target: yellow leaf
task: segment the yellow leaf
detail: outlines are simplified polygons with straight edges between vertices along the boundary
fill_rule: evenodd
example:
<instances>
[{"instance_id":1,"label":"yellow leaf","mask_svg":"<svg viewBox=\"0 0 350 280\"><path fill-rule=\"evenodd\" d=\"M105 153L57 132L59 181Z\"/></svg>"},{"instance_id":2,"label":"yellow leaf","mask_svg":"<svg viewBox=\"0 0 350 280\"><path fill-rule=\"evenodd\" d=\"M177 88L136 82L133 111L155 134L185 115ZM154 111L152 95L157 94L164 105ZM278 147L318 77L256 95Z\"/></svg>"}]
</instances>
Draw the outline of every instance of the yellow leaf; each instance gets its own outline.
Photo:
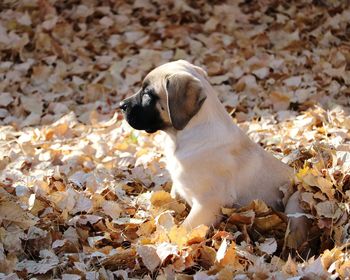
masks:
<instances>
[{"instance_id":1,"label":"yellow leaf","mask_svg":"<svg viewBox=\"0 0 350 280\"><path fill-rule=\"evenodd\" d=\"M157 191L153 193L150 200L152 205L155 207L161 207L169 203L173 200L168 192L162 191Z\"/></svg>"},{"instance_id":2,"label":"yellow leaf","mask_svg":"<svg viewBox=\"0 0 350 280\"><path fill-rule=\"evenodd\" d=\"M336 247L331 250L325 250L322 255L321 258L322 263L325 269L328 270L328 269L333 263L339 259L342 254L342 251L338 248Z\"/></svg>"},{"instance_id":3,"label":"yellow leaf","mask_svg":"<svg viewBox=\"0 0 350 280\"><path fill-rule=\"evenodd\" d=\"M340 275L341 279L349 279L350 275L350 261L348 260L346 261L342 264L338 270L338 272Z\"/></svg>"},{"instance_id":4,"label":"yellow leaf","mask_svg":"<svg viewBox=\"0 0 350 280\"><path fill-rule=\"evenodd\" d=\"M197 243L204 241L207 233L209 229L209 227L205 225L200 225L192 230L188 235L188 239L187 244L192 245L190 244Z\"/></svg>"},{"instance_id":5,"label":"yellow leaf","mask_svg":"<svg viewBox=\"0 0 350 280\"><path fill-rule=\"evenodd\" d=\"M294 276L295 275L297 274L297 267L296 263L292 260L291 256L289 255L288 259L284 266L283 265L282 270L285 274Z\"/></svg>"},{"instance_id":6,"label":"yellow leaf","mask_svg":"<svg viewBox=\"0 0 350 280\"><path fill-rule=\"evenodd\" d=\"M152 205L156 208L159 208L172 210L176 212L177 214L181 214L186 208L184 204L179 202L171 197L170 193L169 193L162 190L161 191L157 191L153 193L150 200Z\"/></svg>"},{"instance_id":7,"label":"yellow leaf","mask_svg":"<svg viewBox=\"0 0 350 280\"><path fill-rule=\"evenodd\" d=\"M140 225L139 230L138 228L137 234L140 236L149 236L155 229L155 222L154 220L150 220Z\"/></svg>"},{"instance_id":8,"label":"yellow leaf","mask_svg":"<svg viewBox=\"0 0 350 280\"><path fill-rule=\"evenodd\" d=\"M66 134L69 128L68 124L67 123L64 123L60 124L54 128L54 132L56 135L63 136Z\"/></svg>"},{"instance_id":9,"label":"yellow leaf","mask_svg":"<svg viewBox=\"0 0 350 280\"><path fill-rule=\"evenodd\" d=\"M219 264L222 266L231 266L235 268L236 270L240 270L243 269L242 263L241 265L239 262L239 257L237 256L236 249L236 243L232 241L228 248L224 245L225 249L226 247L225 253L222 259L219 260ZM226 243L226 239L225 239L222 241ZM218 253L219 255L219 250Z\"/></svg>"},{"instance_id":10,"label":"yellow leaf","mask_svg":"<svg viewBox=\"0 0 350 280\"><path fill-rule=\"evenodd\" d=\"M48 129L45 133L45 139L49 141L50 140L53 138L54 134L54 130L52 129Z\"/></svg>"},{"instance_id":11,"label":"yellow leaf","mask_svg":"<svg viewBox=\"0 0 350 280\"><path fill-rule=\"evenodd\" d=\"M123 151L127 150L129 148L129 144L125 142L119 142L121 143L117 143L114 147L116 150Z\"/></svg>"},{"instance_id":12,"label":"yellow leaf","mask_svg":"<svg viewBox=\"0 0 350 280\"><path fill-rule=\"evenodd\" d=\"M260 214L265 213L270 211L270 209L263 200L256 199L252 201L250 205L254 210L256 214Z\"/></svg>"},{"instance_id":13,"label":"yellow leaf","mask_svg":"<svg viewBox=\"0 0 350 280\"><path fill-rule=\"evenodd\" d=\"M144 148L143 148L138 151L137 152L135 155L137 157L141 157L141 156L146 154L150 151L148 149Z\"/></svg>"},{"instance_id":14,"label":"yellow leaf","mask_svg":"<svg viewBox=\"0 0 350 280\"><path fill-rule=\"evenodd\" d=\"M234 279L233 277L235 272L236 272L236 269L234 267L230 266L227 266L222 269L221 269L217 275L217 279L219 280Z\"/></svg>"},{"instance_id":15,"label":"yellow leaf","mask_svg":"<svg viewBox=\"0 0 350 280\"><path fill-rule=\"evenodd\" d=\"M310 167L306 166L303 168L299 169L298 174L297 172L296 177L300 180L302 180L304 176L307 176L305 175L309 172L309 168Z\"/></svg>"},{"instance_id":16,"label":"yellow leaf","mask_svg":"<svg viewBox=\"0 0 350 280\"><path fill-rule=\"evenodd\" d=\"M179 247L180 249L187 241L187 229L182 226L174 226L170 231L168 235L170 239L171 242L177 244Z\"/></svg>"}]
</instances>

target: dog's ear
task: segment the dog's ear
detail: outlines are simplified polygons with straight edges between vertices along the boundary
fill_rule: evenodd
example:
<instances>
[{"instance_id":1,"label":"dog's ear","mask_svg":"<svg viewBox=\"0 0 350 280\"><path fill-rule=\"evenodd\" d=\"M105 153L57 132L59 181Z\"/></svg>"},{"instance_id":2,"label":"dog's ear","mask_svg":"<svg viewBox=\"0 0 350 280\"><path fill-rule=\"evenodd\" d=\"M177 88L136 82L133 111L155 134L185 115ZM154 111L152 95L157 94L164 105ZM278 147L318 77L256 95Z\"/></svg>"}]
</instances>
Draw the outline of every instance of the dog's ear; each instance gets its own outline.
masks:
<instances>
[{"instance_id":1,"label":"dog's ear","mask_svg":"<svg viewBox=\"0 0 350 280\"><path fill-rule=\"evenodd\" d=\"M198 112L206 98L206 96L202 87L200 80L191 75L187 73L178 73L171 75L166 78L166 83L167 103L170 120L174 128L178 130L182 130L187 124L194 115Z\"/></svg>"},{"instance_id":2,"label":"dog's ear","mask_svg":"<svg viewBox=\"0 0 350 280\"><path fill-rule=\"evenodd\" d=\"M198 66L194 65L193 64L194 69L202 76L207 80L209 81L208 79L208 75L206 71L202 68Z\"/></svg>"}]
</instances>

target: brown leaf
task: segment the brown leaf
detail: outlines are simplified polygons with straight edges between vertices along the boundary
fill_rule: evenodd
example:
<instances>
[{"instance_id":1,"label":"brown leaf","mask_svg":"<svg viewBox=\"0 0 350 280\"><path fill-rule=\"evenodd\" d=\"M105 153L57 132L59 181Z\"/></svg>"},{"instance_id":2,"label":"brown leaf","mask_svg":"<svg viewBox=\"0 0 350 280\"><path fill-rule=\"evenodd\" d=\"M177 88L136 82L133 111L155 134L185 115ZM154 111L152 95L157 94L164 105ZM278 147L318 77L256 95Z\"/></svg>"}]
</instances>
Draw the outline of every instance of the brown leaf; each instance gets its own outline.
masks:
<instances>
[{"instance_id":1,"label":"brown leaf","mask_svg":"<svg viewBox=\"0 0 350 280\"><path fill-rule=\"evenodd\" d=\"M135 249L126 249L128 250L119 249L116 253L112 255L107 257L106 259L101 262L101 265L106 268L111 270L124 269L132 269L135 267L136 263L136 253Z\"/></svg>"}]
</instances>

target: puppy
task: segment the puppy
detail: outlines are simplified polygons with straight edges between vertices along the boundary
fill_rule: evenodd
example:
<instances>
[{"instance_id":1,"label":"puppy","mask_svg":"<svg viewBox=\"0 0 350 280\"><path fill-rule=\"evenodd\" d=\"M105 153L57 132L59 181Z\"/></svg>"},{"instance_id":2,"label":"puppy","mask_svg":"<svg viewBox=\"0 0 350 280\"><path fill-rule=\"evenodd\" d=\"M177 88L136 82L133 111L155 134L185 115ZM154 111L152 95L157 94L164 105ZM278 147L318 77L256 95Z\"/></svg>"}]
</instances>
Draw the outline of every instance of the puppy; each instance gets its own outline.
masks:
<instances>
[{"instance_id":1,"label":"puppy","mask_svg":"<svg viewBox=\"0 0 350 280\"><path fill-rule=\"evenodd\" d=\"M151 133L161 129L169 136L165 149L167 161L167 166L173 182L171 196L179 195L186 200L191 207L191 212L182 224L188 228L193 228L201 224L212 225L219 221L221 207L237 204L244 205L255 199L261 199L275 209L281 209L281 195L279 187L289 182L293 174L293 170L250 140L247 135L235 125L211 86L203 69L183 60L173 62L167 63L156 68L147 75L143 81L142 87L137 93L121 102L120 107L124 114L126 120L133 128ZM285 209L287 213L301 212L298 201L298 192L290 197ZM292 225L292 230L303 231L303 222L299 217ZM305 231L298 234L304 237Z\"/></svg>"}]
</instances>

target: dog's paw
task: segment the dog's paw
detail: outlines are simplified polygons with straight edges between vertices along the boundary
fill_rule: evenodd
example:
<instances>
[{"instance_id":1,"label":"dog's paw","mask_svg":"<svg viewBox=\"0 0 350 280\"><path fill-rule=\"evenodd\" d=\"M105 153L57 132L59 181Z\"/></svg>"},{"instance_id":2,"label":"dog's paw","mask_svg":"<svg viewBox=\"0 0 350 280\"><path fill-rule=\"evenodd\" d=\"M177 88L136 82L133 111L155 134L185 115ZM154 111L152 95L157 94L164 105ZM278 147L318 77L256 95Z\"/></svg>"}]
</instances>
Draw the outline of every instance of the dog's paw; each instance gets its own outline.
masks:
<instances>
[{"instance_id":1,"label":"dog's paw","mask_svg":"<svg viewBox=\"0 0 350 280\"><path fill-rule=\"evenodd\" d=\"M182 224L184 227L190 230L198 226L203 224L209 226L214 226L220 221L220 217L219 215L220 211L220 207L211 205L211 206L207 205L206 207L198 203L197 203L193 205L189 214Z\"/></svg>"}]
</instances>

